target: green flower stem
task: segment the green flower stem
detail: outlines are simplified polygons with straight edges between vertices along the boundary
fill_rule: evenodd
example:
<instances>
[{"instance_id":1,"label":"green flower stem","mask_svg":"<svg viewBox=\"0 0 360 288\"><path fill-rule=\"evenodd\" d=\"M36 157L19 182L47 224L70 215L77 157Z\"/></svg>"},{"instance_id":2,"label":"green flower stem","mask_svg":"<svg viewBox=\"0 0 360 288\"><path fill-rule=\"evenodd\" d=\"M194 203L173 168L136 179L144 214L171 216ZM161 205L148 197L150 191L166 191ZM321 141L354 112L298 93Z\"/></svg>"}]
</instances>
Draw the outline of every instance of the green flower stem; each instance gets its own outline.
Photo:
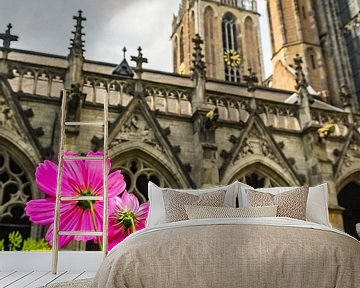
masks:
<instances>
[{"instance_id":1,"label":"green flower stem","mask_svg":"<svg viewBox=\"0 0 360 288\"><path fill-rule=\"evenodd\" d=\"M132 233L136 232L135 224L134 219L132 216L130 219L131 223Z\"/></svg>"},{"instance_id":2,"label":"green flower stem","mask_svg":"<svg viewBox=\"0 0 360 288\"><path fill-rule=\"evenodd\" d=\"M89 203L91 214L92 223L95 231L96 232L98 231L95 219L95 216L93 204L90 200ZM97 236L98 242L98 244L101 251L102 249L102 245L100 236Z\"/></svg>"}]
</instances>

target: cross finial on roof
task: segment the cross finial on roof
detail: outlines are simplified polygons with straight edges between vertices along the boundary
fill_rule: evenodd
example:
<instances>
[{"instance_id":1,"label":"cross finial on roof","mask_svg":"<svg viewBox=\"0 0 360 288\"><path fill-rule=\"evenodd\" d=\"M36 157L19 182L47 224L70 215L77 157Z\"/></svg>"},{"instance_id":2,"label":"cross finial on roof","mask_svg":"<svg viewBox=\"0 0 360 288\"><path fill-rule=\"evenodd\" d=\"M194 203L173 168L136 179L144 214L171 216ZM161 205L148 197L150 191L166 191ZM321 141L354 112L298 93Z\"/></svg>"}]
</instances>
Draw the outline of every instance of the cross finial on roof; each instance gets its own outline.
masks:
<instances>
[{"instance_id":1,"label":"cross finial on roof","mask_svg":"<svg viewBox=\"0 0 360 288\"><path fill-rule=\"evenodd\" d=\"M125 46L124 46L122 50L123 52L123 58L125 59L126 58L126 54L127 50Z\"/></svg>"},{"instance_id":2,"label":"cross finial on roof","mask_svg":"<svg viewBox=\"0 0 360 288\"><path fill-rule=\"evenodd\" d=\"M3 39L3 48L8 49L10 48L10 45L11 41L17 41L19 36L11 35L11 31L12 27L11 23L9 23L5 32L0 34L0 39Z\"/></svg>"},{"instance_id":3,"label":"cross finial on roof","mask_svg":"<svg viewBox=\"0 0 360 288\"><path fill-rule=\"evenodd\" d=\"M5 33L0 33L0 39L3 39L3 49L2 47L3 53L3 58L6 59L10 48L11 41L17 41L19 36L11 35L11 32L12 26L10 22L7 26Z\"/></svg>"},{"instance_id":4,"label":"cross finial on roof","mask_svg":"<svg viewBox=\"0 0 360 288\"><path fill-rule=\"evenodd\" d=\"M148 63L148 59L143 57L142 50L141 46L139 46L137 50L138 50L138 56L131 56L131 61L134 61L136 64L135 72L141 74L143 70L142 68L142 64L144 63Z\"/></svg>"}]
</instances>

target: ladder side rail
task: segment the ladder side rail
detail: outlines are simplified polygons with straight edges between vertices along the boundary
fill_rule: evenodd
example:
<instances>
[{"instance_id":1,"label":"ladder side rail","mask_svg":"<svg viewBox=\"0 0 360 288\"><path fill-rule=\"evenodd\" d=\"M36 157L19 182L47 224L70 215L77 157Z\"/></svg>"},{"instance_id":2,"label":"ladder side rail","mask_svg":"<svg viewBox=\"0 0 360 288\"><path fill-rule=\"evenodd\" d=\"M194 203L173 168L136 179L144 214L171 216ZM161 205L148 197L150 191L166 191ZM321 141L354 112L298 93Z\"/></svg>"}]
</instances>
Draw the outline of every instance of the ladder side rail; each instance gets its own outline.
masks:
<instances>
[{"instance_id":1,"label":"ladder side rail","mask_svg":"<svg viewBox=\"0 0 360 288\"><path fill-rule=\"evenodd\" d=\"M107 88L107 90L104 101L104 141L103 145L104 145L103 149L104 157L104 166L103 184L104 182L103 189L104 203L103 208L104 206L103 217L103 257L105 258L107 254L108 250L108 172L109 174L107 162L108 160L108 112L109 98L109 94L110 88L108 83Z\"/></svg>"},{"instance_id":2,"label":"ladder side rail","mask_svg":"<svg viewBox=\"0 0 360 288\"><path fill-rule=\"evenodd\" d=\"M65 119L66 111L65 113L66 105L66 100L67 94L66 90L62 90L62 94L63 98L62 97L61 114L61 123L59 153L58 171L57 178L56 196L55 207L53 230L53 234L52 257L52 273L55 274L57 273L58 259L58 254L59 250L58 245L59 232L60 214L60 199L61 195L62 173L63 159L64 149L65 123Z\"/></svg>"}]
</instances>

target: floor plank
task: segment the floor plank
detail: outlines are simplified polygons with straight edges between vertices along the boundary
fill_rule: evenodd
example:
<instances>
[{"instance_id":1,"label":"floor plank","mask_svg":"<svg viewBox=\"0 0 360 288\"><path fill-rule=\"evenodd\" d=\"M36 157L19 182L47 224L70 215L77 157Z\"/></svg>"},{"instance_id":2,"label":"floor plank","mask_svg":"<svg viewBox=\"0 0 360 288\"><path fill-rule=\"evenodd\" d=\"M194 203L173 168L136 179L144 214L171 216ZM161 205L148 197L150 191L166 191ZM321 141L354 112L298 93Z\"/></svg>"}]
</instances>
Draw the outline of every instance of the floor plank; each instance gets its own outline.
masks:
<instances>
[{"instance_id":1,"label":"floor plank","mask_svg":"<svg viewBox=\"0 0 360 288\"><path fill-rule=\"evenodd\" d=\"M59 277L55 279L51 282L49 284L57 283L62 282L71 281L75 279L84 273L84 271L79 271L75 272L71 271L67 271L67 272L63 274Z\"/></svg>"},{"instance_id":2,"label":"floor plank","mask_svg":"<svg viewBox=\"0 0 360 288\"><path fill-rule=\"evenodd\" d=\"M32 272L28 272L20 271L11 274L0 280L0 287L6 287L15 282L19 280L27 275L31 273Z\"/></svg>"},{"instance_id":3,"label":"floor plank","mask_svg":"<svg viewBox=\"0 0 360 288\"><path fill-rule=\"evenodd\" d=\"M80 276L75 279L79 280L77 279L83 279L94 278L96 274L96 271L86 271L80 275L78 275Z\"/></svg>"},{"instance_id":4,"label":"floor plank","mask_svg":"<svg viewBox=\"0 0 360 288\"><path fill-rule=\"evenodd\" d=\"M57 278L61 276L63 274L67 272L65 271L61 271L63 272L58 272L57 274L53 274L50 272L49 272L40 278L30 284L24 287L28 288L36 288L40 286L44 286L53 281Z\"/></svg>"},{"instance_id":5,"label":"floor plank","mask_svg":"<svg viewBox=\"0 0 360 288\"><path fill-rule=\"evenodd\" d=\"M10 275L11 274L17 272L15 271L0 271L0 280Z\"/></svg>"},{"instance_id":6,"label":"floor plank","mask_svg":"<svg viewBox=\"0 0 360 288\"><path fill-rule=\"evenodd\" d=\"M50 273L47 271L34 271L20 279L12 284L11 284L5 288L16 288L25 287L30 284L39 279L48 273Z\"/></svg>"}]
</instances>

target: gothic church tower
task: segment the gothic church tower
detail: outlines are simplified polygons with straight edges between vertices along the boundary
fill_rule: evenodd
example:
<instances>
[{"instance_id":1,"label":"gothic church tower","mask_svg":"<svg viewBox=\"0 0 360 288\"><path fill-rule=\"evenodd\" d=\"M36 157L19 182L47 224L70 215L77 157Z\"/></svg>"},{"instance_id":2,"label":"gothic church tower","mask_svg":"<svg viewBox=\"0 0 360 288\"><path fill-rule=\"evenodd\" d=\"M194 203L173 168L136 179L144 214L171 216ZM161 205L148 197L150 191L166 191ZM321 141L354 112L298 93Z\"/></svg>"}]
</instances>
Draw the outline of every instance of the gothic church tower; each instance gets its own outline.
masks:
<instances>
[{"instance_id":1,"label":"gothic church tower","mask_svg":"<svg viewBox=\"0 0 360 288\"><path fill-rule=\"evenodd\" d=\"M193 46L192 40L195 36L195 34L199 34L204 41L204 49L206 68L206 74L208 78L236 82L242 81L242 76L247 73L247 69L250 68L256 73L260 81L263 79L263 68L259 24L259 17L256 0L182 0L179 10L178 15L174 16L172 33L171 38L173 45L173 54L174 72L181 74L191 74Z\"/></svg>"},{"instance_id":2,"label":"gothic church tower","mask_svg":"<svg viewBox=\"0 0 360 288\"><path fill-rule=\"evenodd\" d=\"M310 85L318 92L320 92L323 98L327 98L329 91L324 59L320 43L317 24L315 15L311 0L267 0L267 6L271 33L272 55L273 72L272 83L272 87L281 89L294 90L295 80L292 74L293 72L290 66L298 53L303 59L303 67L305 75Z\"/></svg>"}]
</instances>

